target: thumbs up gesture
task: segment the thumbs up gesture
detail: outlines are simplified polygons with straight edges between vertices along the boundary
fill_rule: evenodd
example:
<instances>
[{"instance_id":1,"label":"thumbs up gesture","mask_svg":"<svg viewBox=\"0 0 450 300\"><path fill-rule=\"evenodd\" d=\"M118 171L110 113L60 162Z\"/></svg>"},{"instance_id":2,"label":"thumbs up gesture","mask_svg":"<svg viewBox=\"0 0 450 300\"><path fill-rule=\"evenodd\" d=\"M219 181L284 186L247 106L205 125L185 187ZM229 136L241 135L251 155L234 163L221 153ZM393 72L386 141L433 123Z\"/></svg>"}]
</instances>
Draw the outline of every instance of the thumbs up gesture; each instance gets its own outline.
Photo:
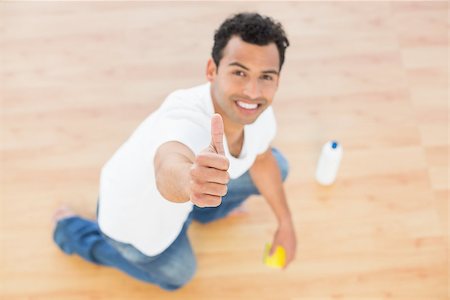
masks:
<instances>
[{"instance_id":1,"label":"thumbs up gesture","mask_svg":"<svg viewBox=\"0 0 450 300\"><path fill-rule=\"evenodd\" d=\"M215 207L220 205L222 200L222 196L226 195L227 191L227 185L230 179L229 175L227 171L229 167L229 161L225 156L223 143L224 127L222 117L218 114L213 114L211 121L211 141L210 145L196 156L190 171L190 201L200 207Z\"/></svg>"}]
</instances>

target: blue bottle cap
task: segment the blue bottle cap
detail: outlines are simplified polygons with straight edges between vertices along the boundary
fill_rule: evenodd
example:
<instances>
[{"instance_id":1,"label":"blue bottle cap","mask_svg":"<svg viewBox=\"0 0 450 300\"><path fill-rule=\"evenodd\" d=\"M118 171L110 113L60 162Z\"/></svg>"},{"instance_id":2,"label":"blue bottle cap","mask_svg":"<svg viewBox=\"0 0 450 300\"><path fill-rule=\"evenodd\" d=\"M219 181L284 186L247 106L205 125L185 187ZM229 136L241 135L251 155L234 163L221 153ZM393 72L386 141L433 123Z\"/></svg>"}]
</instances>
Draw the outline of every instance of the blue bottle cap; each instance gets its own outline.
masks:
<instances>
[{"instance_id":1,"label":"blue bottle cap","mask_svg":"<svg viewBox=\"0 0 450 300\"><path fill-rule=\"evenodd\" d=\"M332 149L336 149L338 146L338 142L336 141L332 141L332 146L331 144L332 148Z\"/></svg>"}]
</instances>

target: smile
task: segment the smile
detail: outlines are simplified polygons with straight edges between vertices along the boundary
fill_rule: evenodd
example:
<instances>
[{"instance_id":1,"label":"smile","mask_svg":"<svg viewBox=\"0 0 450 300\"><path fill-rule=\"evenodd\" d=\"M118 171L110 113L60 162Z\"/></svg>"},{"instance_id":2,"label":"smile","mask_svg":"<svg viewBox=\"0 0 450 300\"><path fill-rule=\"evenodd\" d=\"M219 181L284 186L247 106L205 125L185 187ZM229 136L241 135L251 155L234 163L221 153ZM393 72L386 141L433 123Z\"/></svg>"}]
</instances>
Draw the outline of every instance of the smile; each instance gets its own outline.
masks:
<instances>
[{"instance_id":1,"label":"smile","mask_svg":"<svg viewBox=\"0 0 450 300\"><path fill-rule=\"evenodd\" d=\"M259 104L255 103L247 103L240 101L236 101L237 105L242 108L245 109L250 110L254 110L258 108Z\"/></svg>"}]
</instances>

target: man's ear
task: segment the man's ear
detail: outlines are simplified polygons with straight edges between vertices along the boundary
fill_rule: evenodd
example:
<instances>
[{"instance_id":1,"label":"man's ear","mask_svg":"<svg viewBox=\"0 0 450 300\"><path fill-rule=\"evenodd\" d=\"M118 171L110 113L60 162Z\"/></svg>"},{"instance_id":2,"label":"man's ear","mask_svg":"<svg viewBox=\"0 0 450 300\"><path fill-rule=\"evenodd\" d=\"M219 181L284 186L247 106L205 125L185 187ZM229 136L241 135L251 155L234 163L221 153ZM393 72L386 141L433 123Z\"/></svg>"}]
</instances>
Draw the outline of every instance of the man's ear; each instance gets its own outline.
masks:
<instances>
[{"instance_id":1,"label":"man's ear","mask_svg":"<svg viewBox=\"0 0 450 300\"><path fill-rule=\"evenodd\" d=\"M213 82L217 74L217 68L215 63L211 57L210 59L208 59L206 71L206 77L209 82Z\"/></svg>"}]
</instances>

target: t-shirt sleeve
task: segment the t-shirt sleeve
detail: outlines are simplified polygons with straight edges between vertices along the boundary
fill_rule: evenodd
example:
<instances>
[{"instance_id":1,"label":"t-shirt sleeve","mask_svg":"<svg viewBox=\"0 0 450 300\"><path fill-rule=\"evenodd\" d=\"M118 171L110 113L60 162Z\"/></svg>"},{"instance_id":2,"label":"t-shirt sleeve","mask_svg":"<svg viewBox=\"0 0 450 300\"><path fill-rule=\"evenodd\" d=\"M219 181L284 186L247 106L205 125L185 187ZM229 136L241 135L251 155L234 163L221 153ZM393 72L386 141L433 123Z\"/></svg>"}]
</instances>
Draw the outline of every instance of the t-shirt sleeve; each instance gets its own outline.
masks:
<instances>
[{"instance_id":1,"label":"t-shirt sleeve","mask_svg":"<svg viewBox=\"0 0 450 300\"><path fill-rule=\"evenodd\" d=\"M207 122L207 117L202 112L187 108L180 108L164 112L160 115L158 120L155 125L157 134L154 140L156 148L166 142L173 141L179 142L187 146L194 154L198 154L202 150L208 146L209 142L209 134L205 122Z\"/></svg>"}]
</instances>

